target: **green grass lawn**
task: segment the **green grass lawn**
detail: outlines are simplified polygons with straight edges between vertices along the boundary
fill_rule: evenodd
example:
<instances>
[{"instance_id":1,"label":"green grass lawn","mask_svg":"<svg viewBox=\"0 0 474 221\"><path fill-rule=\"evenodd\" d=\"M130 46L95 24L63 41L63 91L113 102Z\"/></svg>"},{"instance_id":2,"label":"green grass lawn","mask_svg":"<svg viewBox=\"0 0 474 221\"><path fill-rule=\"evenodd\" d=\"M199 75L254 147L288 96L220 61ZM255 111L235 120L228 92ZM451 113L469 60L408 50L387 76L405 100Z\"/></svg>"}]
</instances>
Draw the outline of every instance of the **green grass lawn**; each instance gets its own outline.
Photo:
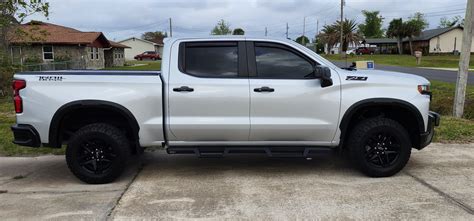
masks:
<instances>
[{"instance_id":1,"label":"green grass lawn","mask_svg":"<svg viewBox=\"0 0 474 221\"><path fill-rule=\"evenodd\" d=\"M161 61L127 61L125 66L121 67L116 67L106 68L106 70L135 70L140 71L140 70L144 71L148 70L157 71L161 70Z\"/></svg>"},{"instance_id":2,"label":"green grass lawn","mask_svg":"<svg viewBox=\"0 0 474 221\"><path fill-rule=\"evenodd\" d=\"M353 61L372 60L375 62L375 65L379 64L384 65L400 66L413 67L426 67L449 68L457 68L459 64L459 56L449 55L437 55L423 56L421 63L419 66L416 64L416 60L414 56L406 55L380 55L348 55L347 58L348 63ZM345 58L342 58L338 55L321 55L327 59L335 61L345 61ZM474 68L474 56L471 56L470 68Z\"/></svg>"}]
</instances>

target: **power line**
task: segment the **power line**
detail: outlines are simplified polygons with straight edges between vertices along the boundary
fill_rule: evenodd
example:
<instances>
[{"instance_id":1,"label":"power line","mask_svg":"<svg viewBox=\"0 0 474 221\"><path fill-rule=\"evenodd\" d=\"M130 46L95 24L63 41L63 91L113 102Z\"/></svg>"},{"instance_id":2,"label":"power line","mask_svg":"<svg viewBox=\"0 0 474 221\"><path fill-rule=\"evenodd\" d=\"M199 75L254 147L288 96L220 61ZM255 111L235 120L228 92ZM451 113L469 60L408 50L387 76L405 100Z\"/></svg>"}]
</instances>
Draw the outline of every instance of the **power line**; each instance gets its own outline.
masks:
<instances>
[{"instance_id":1,"label":"power line","mask_svg":"<svg viewBox=\"0 0 474 221\"><path fill-rule=\"evenodd\" d=\"M140 26L135 26L123 29L107 32L108 33L113 33L126 31L133 30L140 30L138 29L152 26L157 26L161 25L168 22L166 21L168 20L163 20L165 21L156 22Z\"/></svg>"}]
</instances>

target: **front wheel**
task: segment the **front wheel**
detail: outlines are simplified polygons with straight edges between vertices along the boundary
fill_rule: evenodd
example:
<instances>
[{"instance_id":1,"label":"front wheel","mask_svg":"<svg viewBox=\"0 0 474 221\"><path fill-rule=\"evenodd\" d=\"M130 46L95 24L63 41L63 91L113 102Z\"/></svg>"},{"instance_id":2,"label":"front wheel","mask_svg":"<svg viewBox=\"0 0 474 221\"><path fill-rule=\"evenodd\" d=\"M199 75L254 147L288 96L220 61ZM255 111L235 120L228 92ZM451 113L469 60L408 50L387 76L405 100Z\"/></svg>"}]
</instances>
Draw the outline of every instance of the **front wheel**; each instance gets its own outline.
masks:
<instances>
[{"instance_id":1,"label":"front wheel","mask_svg":"<svg viewBox=\"0 0 474 221\"><path fill-rule=\"evenodd\" d=\"M120 176L125 168L126 162L130 153L129 143L124 133L112 125L100 123L96 123L85 126L78 130L70 139L66 151L66 160L69 168L74 175L82 181L91 184L101 184L111 182Z\"/></svg>"},{"instance_id":2,"label":"front wheel","mask_svg":"<svg viewBox=\"0 0 474 221\"><path fill-rule=\"evenodd\" d=\"M394 175L404 168L410 157L412 144L409 136L405 128L397 122L393 120L385 118L371 118L361 122L352 130L347 144L349 145L350 153L353 163L365 174L372 177L386 177Z\"/></svg>"}]
</instances>

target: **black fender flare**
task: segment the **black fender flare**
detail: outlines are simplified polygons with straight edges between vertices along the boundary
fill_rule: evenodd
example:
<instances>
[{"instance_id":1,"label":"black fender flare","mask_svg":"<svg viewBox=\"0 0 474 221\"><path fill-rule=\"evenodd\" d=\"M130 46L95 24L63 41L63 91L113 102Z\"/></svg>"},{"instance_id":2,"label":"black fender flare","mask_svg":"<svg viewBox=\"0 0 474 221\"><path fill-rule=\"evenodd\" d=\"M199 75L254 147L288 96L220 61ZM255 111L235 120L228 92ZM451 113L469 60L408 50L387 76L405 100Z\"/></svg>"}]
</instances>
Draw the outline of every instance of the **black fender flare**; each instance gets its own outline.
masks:
<instances>
[{"instance_id":1,"label":"black fender flare","mask_svg":"<svg viewBox=\"0 0 474 221\"><path fill-rule=\"evenodd\" d=\"M60 148L62 144L60 140L60 136L61 126L62 121L65 116L72 111L82 108L97 108L115 111L127 119L128 123L131 127L133 132L133 137L138 144L139 138L139 125L136 119L132 113L128 109L121 105L116 103L107 101L99 100L78 100L80 101L75 101L65 104L58 109L54 115L50 123L49 134L49 144L43 144L44 146Z\"/></svg>"},{"instance_id":2,"label":"black fender flare","mask_svg":"<svg viewBox=\"0 0 474 221\"><path fill-rule=\"evenodd\" d=\"M342 146L344 140L347 135L349 124L355 113L361 109L366 107L382 105L401 107L411 112L416 119L418 127L420 133L426 132L425 131L424 121L422 115L418 109L412 104L406 101L398 99L390 98L373 98L371 99L367 99L359 101L350 106L344 114L339 126L341 132L340 139L340 146Z\"/></svg>"}]
</instances>

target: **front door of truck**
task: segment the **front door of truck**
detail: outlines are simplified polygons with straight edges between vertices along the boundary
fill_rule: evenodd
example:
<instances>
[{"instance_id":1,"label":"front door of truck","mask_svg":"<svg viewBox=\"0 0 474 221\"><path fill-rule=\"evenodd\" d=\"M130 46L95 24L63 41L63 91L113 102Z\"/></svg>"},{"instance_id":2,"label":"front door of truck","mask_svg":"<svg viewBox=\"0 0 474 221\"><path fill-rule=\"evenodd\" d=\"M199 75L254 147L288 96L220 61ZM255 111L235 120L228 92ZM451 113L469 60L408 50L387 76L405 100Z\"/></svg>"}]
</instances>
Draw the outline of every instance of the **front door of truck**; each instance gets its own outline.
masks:
<instances>
[{"instance_id":1,"label":"front door of truck","mask_svg":"<svg viewBox=\"0 0 474 221\"><path fill-rule=\"evenodd\" d=\"M332 141L337 128L340 100L340 84L337 75L333 73L333 78L334 85L327 87L321 87L320 79L316 79L312 74L314 65L318 65L314 60L290 46L277 43L259 42L249 42L247 48L249 60L250 88L250 116L251 126L250 141L262 141L281 142L288 141L292 145L308 143L325 145Z\"/></svg>"},{"instance_id":2,"label":"front door of truck","mask_svg":"<svg viewBox=\"0 0 474 221\"><path fill-rule=\"evenodd\" d=\"M249 85L246 67L245 43L236 41L211 42L180 42L179 51L178 71L171 73L169 77L169 123L171 134L169 141L201 142L238 141L248 141L250 125L249 118Z\"/></svg>"}]
</instances>

